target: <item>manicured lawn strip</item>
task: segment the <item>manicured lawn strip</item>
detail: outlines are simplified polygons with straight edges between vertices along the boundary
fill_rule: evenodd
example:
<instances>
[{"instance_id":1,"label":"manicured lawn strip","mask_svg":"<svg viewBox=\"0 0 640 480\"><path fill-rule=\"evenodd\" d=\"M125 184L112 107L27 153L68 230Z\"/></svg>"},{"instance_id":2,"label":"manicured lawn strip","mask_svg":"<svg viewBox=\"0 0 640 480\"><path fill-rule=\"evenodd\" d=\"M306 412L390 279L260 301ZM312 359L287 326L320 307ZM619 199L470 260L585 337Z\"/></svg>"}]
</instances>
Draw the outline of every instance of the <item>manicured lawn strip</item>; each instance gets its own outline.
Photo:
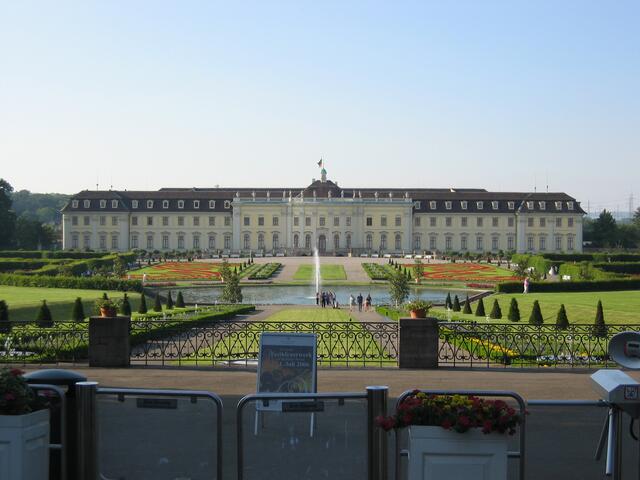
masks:
<instances>
[{"instance_id":1,"label":"manicured lawn strip","mask_svg":"<svg viewBox=\"0 0 640 480\"><path fill-rule=\"evenodd\" d=\"M320 273L322 281L342 280L346 280L347 277L343 266L336 264L321 264L320 269ZM315 266L310 264L306 265L300 265L293 277L294 280L311 281L315 278Z\"/></svg>"}]
</instances>

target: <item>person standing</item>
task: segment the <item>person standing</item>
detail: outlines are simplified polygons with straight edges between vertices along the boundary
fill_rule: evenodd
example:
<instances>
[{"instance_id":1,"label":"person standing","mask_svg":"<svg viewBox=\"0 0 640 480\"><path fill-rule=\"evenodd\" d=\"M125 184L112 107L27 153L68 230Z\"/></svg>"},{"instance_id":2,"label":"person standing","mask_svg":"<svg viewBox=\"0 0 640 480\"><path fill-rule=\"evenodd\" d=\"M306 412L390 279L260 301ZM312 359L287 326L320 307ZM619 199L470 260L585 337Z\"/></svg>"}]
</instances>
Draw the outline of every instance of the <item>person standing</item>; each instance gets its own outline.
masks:
<instances>
[{"instance_id":1,"label":"person standing","mask_svg":"<svg viewBox=\"0 0 640 480\"><path fill-rule=\"evenodd\" d=\"M365 311L369 311L371 307L372 298L371 297L369 293L366 298L366 302L365 307L366 305Z\"/></svg>"},{"instance_id":2,"label":"person standing","mask_svg":"<svg viewBox=\"0 0 640 480\"><path fill-rule=\"evenodd\" d=\"M361 293L360 292L357 298L358 307L358 311L361 312L362 310L363 298Z\"/></svg>"},{"instance_id":3,"label":"person standing","mask_svg":"<svg viewBox=\"0 0 640 480\"><path fill-rule=\"evenodd\" d=\"M349 300L349 311L352 312L355 305L355 299L353 295L351 294L350 293Z\"/></svg>"},{"instance_id":4,"label":"person standing","mask_svg":"<svg viewBox=\"0 0 640 480\"><path fill-rule=\"evenodd\" d=\"M319 306L320 300L320 292L316 292L316 306Z\"/></svg>"},{"instance_id":5,"label":"person standing","mask_svg":"<svg viewBox=\"0 0 640 480\"><path fill-rule=\"evenodd\" d=\"M527 276L524 280L524 284L523 293L526 294L529 292L529 279Z\"/></svg>"}]
</instances>

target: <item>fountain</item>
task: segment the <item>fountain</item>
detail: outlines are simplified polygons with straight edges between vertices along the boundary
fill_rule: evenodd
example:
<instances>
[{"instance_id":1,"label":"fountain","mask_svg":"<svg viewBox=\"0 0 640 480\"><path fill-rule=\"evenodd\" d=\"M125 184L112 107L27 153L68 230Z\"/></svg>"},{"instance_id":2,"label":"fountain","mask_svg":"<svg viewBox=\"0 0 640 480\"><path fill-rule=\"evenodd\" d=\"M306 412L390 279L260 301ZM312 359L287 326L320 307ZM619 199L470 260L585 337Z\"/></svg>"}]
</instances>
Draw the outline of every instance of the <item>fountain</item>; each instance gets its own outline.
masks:
<instances>
[{"instance_id":1,"label":"fountain","mask_svg":"<svg viewBox=\"0 0 640 480\"><path fill-rule=\"evenodd\" d=\"M315 289L317 295L320 291L320 260L318 250L316 247L314 250L314 259L315 267L314 271L315 285Z\"/></svg>"}]
</instances>

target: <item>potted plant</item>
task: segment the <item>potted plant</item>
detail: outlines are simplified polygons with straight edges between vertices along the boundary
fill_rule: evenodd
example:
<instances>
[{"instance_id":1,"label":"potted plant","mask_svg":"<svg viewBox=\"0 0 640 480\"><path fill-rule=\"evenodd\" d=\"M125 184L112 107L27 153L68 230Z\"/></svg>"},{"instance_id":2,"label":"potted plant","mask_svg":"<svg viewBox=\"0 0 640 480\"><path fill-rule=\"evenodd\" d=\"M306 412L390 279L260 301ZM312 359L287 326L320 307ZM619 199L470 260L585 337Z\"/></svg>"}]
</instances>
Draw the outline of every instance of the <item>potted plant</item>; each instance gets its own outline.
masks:
<instances>
[{"instance_id":1,"label":"potted plant","mask_svg":"<svg viewBox=\"0 0 640 480\"><path fill-rule=\"evenodd\" d=\"M0 455L0 472L8 472L7 480L45 480L49 478L49 411L46 404L31 389L22 376L22 370L5 368L0 371L0 442L6 455Z\"/></svg>"},{"instance_id":2,"label":"potted plant","mask_svg":"<svg viewBox=\"0 0 640 480\"><path fill-rule=\"evenodd\" d=\"M522 415L502 400L490 400L473 396L453 395L431 395L415 390L398 405L395 415L387 417L378 417L377 424L385 430L409 427L409 480L428 478L445 478L453 480L473 478L486 479L507 479L507 437L514 434L518 425L522 422Z\"/></svg>"},{"instance_id":3,"label":"potted plant","mask_svg":"<svg viewBox=\"0 0 640 480\"><path fill-rule=\"evenodd\" d=\"M114 300L107 298L103 297L95 300L95 305L96 311L100 313L100 316L105 317L113 317L117 316L117 313L120 303L119 301Z\"/></svg>"},{"instance_id":4,"label":"potted plant","mask_svg":"<svg viewBox=\"0 0 640 480\"><path fill-rule=\"evenodd\" d=\"M406 309L409 311L411 318L426 318L426 315L432 306L431 302L426 301L416 298L410 302L406 305Z\"/></svg>"}]
</instances>

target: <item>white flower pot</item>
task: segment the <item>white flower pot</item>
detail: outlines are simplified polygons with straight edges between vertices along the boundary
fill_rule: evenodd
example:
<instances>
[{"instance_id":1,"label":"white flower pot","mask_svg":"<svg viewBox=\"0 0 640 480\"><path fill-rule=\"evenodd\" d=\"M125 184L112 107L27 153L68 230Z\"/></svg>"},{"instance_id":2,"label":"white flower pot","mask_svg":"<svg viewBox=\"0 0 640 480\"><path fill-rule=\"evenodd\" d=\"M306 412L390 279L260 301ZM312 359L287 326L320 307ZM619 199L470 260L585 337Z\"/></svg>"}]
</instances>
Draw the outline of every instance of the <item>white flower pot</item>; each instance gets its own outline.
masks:
<instances>
[{"instance_id":1,"label":"white flower pot","mask_svg":"<svg viewBox=\"0 0 640 480\"><path fill-rule=\"evenodd\" d=\"M480 429L472 429L464 433L460 433L434 426L410 426L409 431L409 455L408 476L409 480L470 480L507 480L507 435L497 433L483 434Z\"/></svg>"},{"instance_id":2,"label":"white flower pot","mask_svg":"<svg viewBox=\"0 0 640 480\"><path fill-rule=\"evenodd\" d=\"M47 480L49 476L49 410L46 409L23 415L0 415L0 480Z\"/></svg>"}]
</instances>

